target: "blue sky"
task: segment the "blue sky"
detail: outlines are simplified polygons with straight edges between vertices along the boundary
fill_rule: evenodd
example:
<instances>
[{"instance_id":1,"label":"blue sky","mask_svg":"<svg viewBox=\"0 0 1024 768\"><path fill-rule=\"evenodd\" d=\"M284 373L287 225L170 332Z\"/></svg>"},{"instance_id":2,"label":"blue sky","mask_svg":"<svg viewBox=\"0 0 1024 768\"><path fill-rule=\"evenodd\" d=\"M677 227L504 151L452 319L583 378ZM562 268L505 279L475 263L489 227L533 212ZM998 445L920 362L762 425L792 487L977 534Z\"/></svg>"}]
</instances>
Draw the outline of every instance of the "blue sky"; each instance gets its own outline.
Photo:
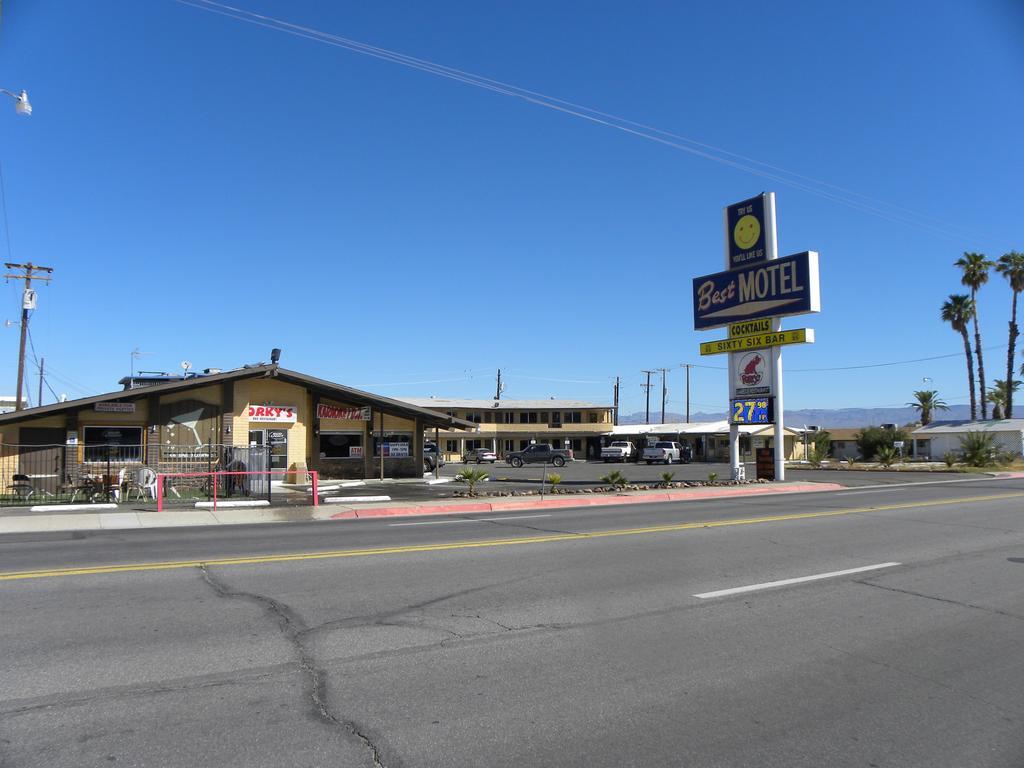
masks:
<instances>
[{"instance_id":1,"label":"blue sky","mask_svg":"<svg viewBox=\"0 0 1024 768\"><path fill-rule=\"evenodd\" d=\"M52 387L73 397L113 389L139 347L142 370L178 370L179 360L225 368L266 359L275 345L289 367L389 395L490 397L495 369L503 368L507 397L575 397L610 402L613 377L622 376L622 408L643 409L642 370L669 366L670 410L683 408L683 361L704 365L691 375L693 411L721 408L727 395L722 357L699 358L697 345L722 333L692 331L690 278L722 269L721 207L768 189L777 193L781 253L816 249L821 255L823 312L784 325L816 328L818 343L785 352L787 408L902 405L927 377L951 404L968 399L960 339L937 319L943 297L961 289L952 262L964 251L1023 250L1024 6L1017 2L713 3L574 3L233 1L238 7L527 88L710 144L861 195L787 176L788 184L508 96L165 0L7 0L0 29L0 87L28 90L36 112L26 120L0 104L0 155L5 183L11 259L55 266L31 324L35 352L45 357ZM979 302L990 379L1003 374L1010 292L995 275ZM0 391L14 391L18 327L0 329ZM812 371L942 355L952 358L880 368ZM2 290L4 318L17 319L20 292L13 285Z\"/></svg>"}]
</instances>

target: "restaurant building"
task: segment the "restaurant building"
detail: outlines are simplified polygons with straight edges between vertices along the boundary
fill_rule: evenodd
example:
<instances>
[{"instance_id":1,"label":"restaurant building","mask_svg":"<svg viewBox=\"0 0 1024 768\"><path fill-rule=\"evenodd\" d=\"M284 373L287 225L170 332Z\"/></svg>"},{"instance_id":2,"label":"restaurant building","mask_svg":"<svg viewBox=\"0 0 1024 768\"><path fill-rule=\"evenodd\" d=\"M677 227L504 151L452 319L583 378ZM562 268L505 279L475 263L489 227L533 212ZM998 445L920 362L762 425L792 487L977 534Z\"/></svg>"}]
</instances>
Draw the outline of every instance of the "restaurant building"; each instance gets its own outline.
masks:
<instances>
[{"instance_id":1,"label":"restaurant building","mask_svg":"<svg viewBox=\"0 0 1024 768\"><path fill-rule=\"evenodd\" d=\"M230 459L245 455L244 449L258 449L277 480L310 468L336 478L421 477L423 472L423 435L426 430L451 429L472 430L476 425L427 408L365 392L268 363L226 371L192 375L181 379L139 384L111 393L0 414L0 490L12 488L14 474L22 485L29 481L43 494L60 495L60 487L74 483L79 476L113 464L127 469L149 467L158 472L206 471L223 469Z\"/></svg>"}]
</instances>

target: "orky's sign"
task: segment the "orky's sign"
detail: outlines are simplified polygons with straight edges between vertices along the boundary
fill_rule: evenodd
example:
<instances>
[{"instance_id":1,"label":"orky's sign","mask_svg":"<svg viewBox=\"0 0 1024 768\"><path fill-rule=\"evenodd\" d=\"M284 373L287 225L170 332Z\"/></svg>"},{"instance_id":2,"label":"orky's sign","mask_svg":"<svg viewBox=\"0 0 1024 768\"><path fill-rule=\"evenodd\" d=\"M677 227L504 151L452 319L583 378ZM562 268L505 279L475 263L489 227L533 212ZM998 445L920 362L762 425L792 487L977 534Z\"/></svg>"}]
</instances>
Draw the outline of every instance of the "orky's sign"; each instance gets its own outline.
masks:
<instances>
[{"instance_id":1,"label":"orky's sign","mask_svg":"<svg viewBox=\"0 0 1024 768\"><path fill-rule=\"evenodd\" d=\"M248 421L253 422L276 423L295 423L297 419L297 408L294 406L267 404L263 405L250 405L248 409Z\"/></svg>"},{"instance_id":2,"label":"orky's sign","mask_svg":"<svg viewBox=\"0 0 1024 768\"><path fill-rule=\"evenodd\" d=\"M766 317L779 317L820 311L820 298L818 272L818 253L805 252L790 256L693 279L694 329L699 330L724 326L735 322Z\"/></svg>"}]
</instances>

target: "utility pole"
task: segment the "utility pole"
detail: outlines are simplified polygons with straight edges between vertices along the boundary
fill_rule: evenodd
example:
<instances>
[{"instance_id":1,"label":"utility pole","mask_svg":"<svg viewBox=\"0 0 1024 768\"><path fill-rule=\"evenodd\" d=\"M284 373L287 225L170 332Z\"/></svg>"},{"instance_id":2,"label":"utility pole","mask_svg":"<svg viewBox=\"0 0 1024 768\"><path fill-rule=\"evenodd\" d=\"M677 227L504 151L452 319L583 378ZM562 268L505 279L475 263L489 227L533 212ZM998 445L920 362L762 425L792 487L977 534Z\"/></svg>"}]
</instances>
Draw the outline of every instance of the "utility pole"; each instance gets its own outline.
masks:
<instances>
[{"instance_id":1,"label":"utility pole","mask_svg":"<svg viewBox=\"0 0 1024 768\"><path fill-rule=\"evenodd\" d=\"M670 369L664 368L660 368L658 369L662 374L662 388L661 411L661 423L665 424L665 414L667 395L666 373Z\"/></svg>"},{"instance_id":2,"label":"utility pole","mask_svg":"<svg viewBox=\"0 0 1024 768\"><path fill-rule=\"evenodd\" d=\"M497 371L497 378L496 389L495 400L500 400L501 394L503 389L502 384L501 375L501 371L499 368Z\"/></svg>"},{"instance_id":3,"label":"utility pole","mask_svg":"<svg viewBox=\"0 0 1024 768\"><path fill-rule=\"evenodd\" d=\"M620 381L618 376L616 376L615 380L613 400L613 426L617 426L619 423L619 393Z\"/></svg>"},{"instance_id":4,"label":"utility pole","mask_svg":"<svg viewBox=\"0 0 1024 768\"><path fill-rule=\"evenodd\" d=\"M645 424L650 424L650 391L651 385L650 380L651 374L655 372L652 370L644 370L640 372L646 374L646 383L640 386L645 389L646 397L646 405Z\"/></svg>"},{"instance_id":5,"label":"utility pole","mask_svg":"<svg viewBox=\"0 0 1024 768\"><path fill-rule=\"evenodd\" d=\"M30 262L25 264L5 263L6 269L22 270L21 274L4 274L5 281L12 279L23 280L25 284L23 294L18 368L18 375L15 410L23 410L22 397L24 374L25 348L30 309L34 310L36 305L35 291L30 288L32 280L48 282L53 278L40 276L34 273L52 274L53 268L35 265Z\"/></svg>"},{"instance_id":6,"label":"utility pole","mask_svg":"<svg viewBox=\"0 0 1024 768\"><path fill-rule=\"evenodd\" d=\"M43 397L44 368L45 362L45 358L40 358L39 369L39 376L38 391L37 406L41 406Z\"/></svg>"},{"instance_id":7,"label":"utility pole","mask_svg":"<svg viewBox=\"0 0 1024 768\"><path fill-rule=\"evenodd\" d=\"M685 368L686 372L685 376L686 386L686 422L690 423L690 372L691 364L687 363L682 363L681 366Z\"/></svg>"}]
</instances>

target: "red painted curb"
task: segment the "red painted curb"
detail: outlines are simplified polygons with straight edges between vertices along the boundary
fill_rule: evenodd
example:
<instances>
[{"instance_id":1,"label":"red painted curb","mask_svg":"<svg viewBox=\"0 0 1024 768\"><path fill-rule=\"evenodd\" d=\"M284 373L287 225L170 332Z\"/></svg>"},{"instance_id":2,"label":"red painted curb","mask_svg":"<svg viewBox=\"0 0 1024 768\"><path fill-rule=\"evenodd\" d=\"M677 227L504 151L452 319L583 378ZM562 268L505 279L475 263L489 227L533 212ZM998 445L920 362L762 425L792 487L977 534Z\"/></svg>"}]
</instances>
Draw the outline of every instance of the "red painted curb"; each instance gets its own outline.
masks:
<instances>
[{"instance_id":1,"label":"red painted curb","mask_svg":"<svg viewBox=\"0 0 1024 768\"><path fill-rule=\"evenodd\" d=\"M501 512L534 509L579 507L651 503L672 501L704 500L717 498L842 490L845 486L837 484L814 483L785 486L756 486L715 490L685 490L658 492L646 492L641 496L607 494L590 496L574 495L570 498L525 499L512 501L450 503L419 506L402 506L378 508L352 509L332 515L329 519L360 519L376 517L405 516L419 516L479 512Z\"/></svg>"}]
</instances>

